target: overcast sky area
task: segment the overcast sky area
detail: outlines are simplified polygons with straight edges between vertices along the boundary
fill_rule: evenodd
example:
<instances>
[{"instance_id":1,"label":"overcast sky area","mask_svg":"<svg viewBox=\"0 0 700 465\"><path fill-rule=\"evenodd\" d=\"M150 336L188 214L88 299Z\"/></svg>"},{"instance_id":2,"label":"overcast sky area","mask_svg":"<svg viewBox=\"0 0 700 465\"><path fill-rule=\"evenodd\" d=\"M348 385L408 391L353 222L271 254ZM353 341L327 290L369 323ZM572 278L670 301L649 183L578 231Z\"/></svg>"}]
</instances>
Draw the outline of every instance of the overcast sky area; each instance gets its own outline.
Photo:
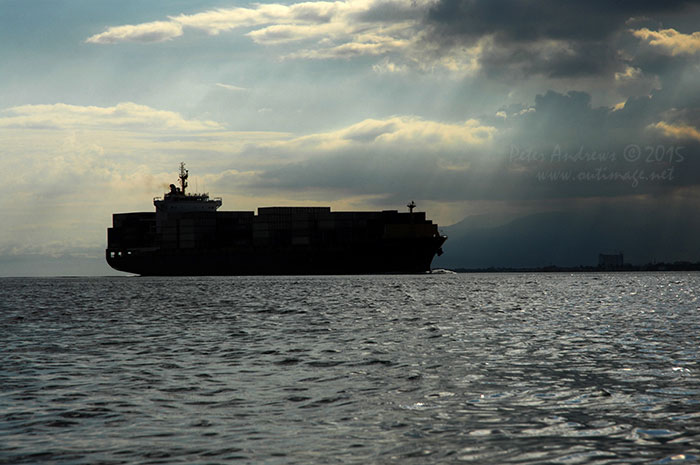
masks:
<instances>
[{"instance_id":1,"label":"overcast sky area","mask_svg":"<svg viewBox=\"0 0 700 465\"><path fill-rule=\"evenodd\" d=\"M82 258L99 259L100 266L85 273L109 271L102 259L112 212L154 211L152 200L176 181L179 161L188 163L191 189L223 197L223 210L249 210L272 205L329 205L335 210L401 209L412 200L444 227L476 214L513 218L539 212L618 207L664 209L680 216L697 215L700 198L700 6L687 1L423 0L252 3L220 0L1 0L0 5L0 185L0 275L41 274L46 260L77 264Z\"/></svg>"}]
</instances>

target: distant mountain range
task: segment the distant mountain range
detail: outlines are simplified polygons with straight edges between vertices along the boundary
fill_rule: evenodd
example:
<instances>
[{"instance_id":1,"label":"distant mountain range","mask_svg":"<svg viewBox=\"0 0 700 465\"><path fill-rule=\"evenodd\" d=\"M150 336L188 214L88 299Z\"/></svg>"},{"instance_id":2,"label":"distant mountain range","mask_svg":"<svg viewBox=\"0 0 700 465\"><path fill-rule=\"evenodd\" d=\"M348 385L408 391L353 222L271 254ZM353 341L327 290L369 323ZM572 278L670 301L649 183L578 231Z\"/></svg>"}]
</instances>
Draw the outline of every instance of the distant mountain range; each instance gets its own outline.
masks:
<instances>
[{"instance_id":1,"label":"distant mountain range","mask_svg":"<svg viewBox=\"0 0 700 465\"><path fill-rule=\"evenodd\" d=\"M700 261L700 215L666 208L645 209L637 208L614 208L590 209L539 213L517 218L503 224L486 215L469 217L458 223L441 229L449 238L443 247L445 253L433 261L433 268L466 268L470 269L495 267L510 268L561 266L596 266L599 253L624 253L625 263L639 265L653 262Z\"/></svg>"}]
</instances>

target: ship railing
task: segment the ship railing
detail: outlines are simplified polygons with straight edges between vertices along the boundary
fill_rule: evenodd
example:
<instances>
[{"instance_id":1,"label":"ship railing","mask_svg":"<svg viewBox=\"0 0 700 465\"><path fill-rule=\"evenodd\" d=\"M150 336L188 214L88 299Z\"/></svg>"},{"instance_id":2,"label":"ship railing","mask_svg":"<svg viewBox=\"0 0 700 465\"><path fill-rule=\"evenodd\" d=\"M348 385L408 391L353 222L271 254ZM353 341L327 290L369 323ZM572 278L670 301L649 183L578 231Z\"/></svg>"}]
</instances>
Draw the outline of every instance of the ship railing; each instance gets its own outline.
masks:
<instances>
[{"instance_id":1,"label":"ship railing","mask_svg":"<svg viewBox=\"0 0 700 465\"><path fill-rule=\"evenodd\" d=\"M221 202L223 201L222 197L214 197L212 198L207 195L209 194L188 194L187 196L183 198L179 197L173 197L174 200L189 200L193 198L204 198L202 199L217 201ZM154 197L153 200L154 202L158 201L162 201L165 199L162 197Z\"/></svg>"}]
</instances>

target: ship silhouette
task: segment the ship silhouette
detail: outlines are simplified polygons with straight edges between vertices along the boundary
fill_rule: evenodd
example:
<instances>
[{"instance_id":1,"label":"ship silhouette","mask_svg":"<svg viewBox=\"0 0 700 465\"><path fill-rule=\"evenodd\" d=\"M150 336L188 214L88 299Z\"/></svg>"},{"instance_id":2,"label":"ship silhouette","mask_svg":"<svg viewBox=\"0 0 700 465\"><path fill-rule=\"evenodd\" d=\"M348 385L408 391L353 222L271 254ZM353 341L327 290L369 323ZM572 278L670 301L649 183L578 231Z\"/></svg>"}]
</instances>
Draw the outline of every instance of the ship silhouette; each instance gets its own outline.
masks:
<instances>
[{"instance_id":1,"label":"ship silhouette","mask_svg":"<svg viewBox=\"0 0 700 465\"><path fill-rule=\"evenodd\" d=\"M409 212L393 210L362 212L332 212L330 207L260 207L257 212L247 211L217 211L222 204L222 198L211 198L205 193L187 193L188 170L180 163L179 187L173 184L163 198L154 198L155 212L114 213L112 227L108 228L107 261L110 266L119 271L151 276L349 274L392 273L416 273L429 271L434 256L442 254L441 247L447 237L439 233L437 225L426 219L425 213L414 211L416 205L413 201L407 205Z\"/></svg>"}]
</instances>

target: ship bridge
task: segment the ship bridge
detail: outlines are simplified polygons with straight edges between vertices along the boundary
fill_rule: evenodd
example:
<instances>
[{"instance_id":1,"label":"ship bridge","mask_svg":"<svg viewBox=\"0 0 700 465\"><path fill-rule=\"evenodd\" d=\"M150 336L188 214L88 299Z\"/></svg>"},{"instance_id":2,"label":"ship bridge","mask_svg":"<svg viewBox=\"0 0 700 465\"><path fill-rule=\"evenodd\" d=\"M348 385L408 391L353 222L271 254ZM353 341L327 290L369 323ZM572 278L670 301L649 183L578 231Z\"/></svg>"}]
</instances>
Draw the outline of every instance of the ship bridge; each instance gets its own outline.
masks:
<instances>
[{"instance_id":1,"label":"ship bridge","mask_svg":"<svg viewBox=\"0 0 700 465\"><path fill-rule=\"evenodd\" d=\"M190 194L186 193L188 173L184 163L180 163L180 169L179 178L180 188L173 184L170 185L170 191L162 197L157 197L153 199L156 208L156 212L205 212L209 211L214 212L222 205L222 200L220 197L210 198L207 193L201 193Z\"/></svg>"}]
</instances>

